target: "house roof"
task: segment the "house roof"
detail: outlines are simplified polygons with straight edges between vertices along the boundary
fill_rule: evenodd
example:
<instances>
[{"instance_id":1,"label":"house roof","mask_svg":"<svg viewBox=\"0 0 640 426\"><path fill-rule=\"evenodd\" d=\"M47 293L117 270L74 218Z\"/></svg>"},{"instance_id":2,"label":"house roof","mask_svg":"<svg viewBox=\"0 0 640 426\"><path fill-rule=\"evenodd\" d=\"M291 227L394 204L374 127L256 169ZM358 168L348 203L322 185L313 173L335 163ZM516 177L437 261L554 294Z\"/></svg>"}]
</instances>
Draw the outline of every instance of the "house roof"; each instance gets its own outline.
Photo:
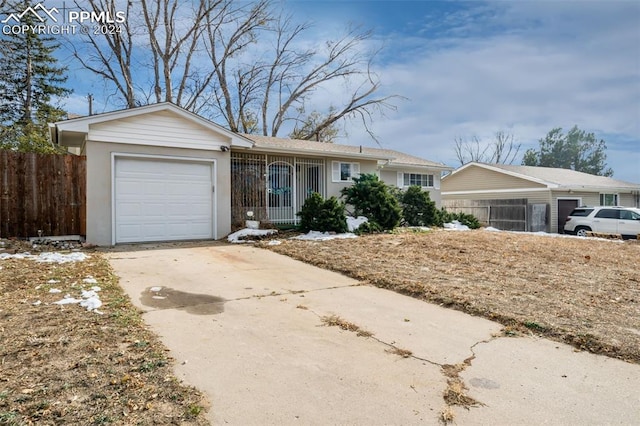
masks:
<instances>
[{"instance_id":1,"label":"house roof","mask_svg":"<svg viewBox=\"0 0 640 426\"><path fill-rule=\"evenodd\" d=\"M491 164L472 162L465 165L454 171L450 176L463 170L469 167L480 167L517 177L545 185L549 188L554 189L572 189L576 190L583 189L609 189L640 190L640 184L618 180L608 177L594 175L569 169L544 167L495 164Z\"/></svg>"},{"instance_id":2,"label":"house roof","mask_svg":"<svg viewBox=\"0 0 640 426\"><path fill-rule=\"evenodd\" d=\"M325 143L313 141L281 138L248 134L244 134L243 136L254 142L254 149L263 150L271 152L296 153L311 155L317 155L343 157L350 158L365 158L386 161L391 166L407 166L436 168L442 170L451 170L452 168L444 164L431 161L418 157L406 154L398 151L387 149L329 143Z\"/></svg>"},{"instance_id":3,"label":"house roof","mask_svg":"<svg viewBox=\"0 0 640 426\"><path fill-rule=\"evenodd\" d=\"M48 125L53 143L58 143L64 133L66 140L65 146L80 146L85 136L88 134L90 125L162 111L169 111L177 115L224 136L228 137L231 141L232 146L252 147L253 143L241 135L233 132L215 123L170 102L163 102L154 104L93 115L74 118L54 123Z\"/></svg>"},{"instance_id":4,"label":"house roof","mask_svg":"<svg viewBox=\"0 0 640 426\"><path fill-rule=\"evenodd\" d=\"M389 166L394 166L439 169L444 171L453 170L449 166L393 150L388 149L328 143L323 143L312 141L234 133L215 123L172 103L164 102L139 107L74 118L54 123L49 125L52 141L57 144L81 147L92 125L127 118L164 111L169 111L181 117L229 138L232 147L243 148L251 148L274 153L310 155L360 159L369 159L384 162Z\"/></svg>"}]
</instances>

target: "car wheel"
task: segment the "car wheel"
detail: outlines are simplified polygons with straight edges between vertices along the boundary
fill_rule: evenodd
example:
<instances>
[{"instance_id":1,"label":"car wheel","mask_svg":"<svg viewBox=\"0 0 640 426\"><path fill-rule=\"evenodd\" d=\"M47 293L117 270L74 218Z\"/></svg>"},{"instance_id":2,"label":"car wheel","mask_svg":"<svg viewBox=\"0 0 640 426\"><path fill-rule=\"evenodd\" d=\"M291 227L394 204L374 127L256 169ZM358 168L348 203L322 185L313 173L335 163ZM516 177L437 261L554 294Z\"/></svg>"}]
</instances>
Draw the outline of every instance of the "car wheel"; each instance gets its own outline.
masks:
<instances>
[{"instance_id":1,"label":"car wheel","mask_svg":"<svg viewBox=\"0 0 640 426\"><path fill-rule=\"evenodd\" d=\"M587 236L587 232L591 231L591 229L587 227L580 227L576 229L576 235L580 237L585 237Z\"/></svg>"}]
</instances>

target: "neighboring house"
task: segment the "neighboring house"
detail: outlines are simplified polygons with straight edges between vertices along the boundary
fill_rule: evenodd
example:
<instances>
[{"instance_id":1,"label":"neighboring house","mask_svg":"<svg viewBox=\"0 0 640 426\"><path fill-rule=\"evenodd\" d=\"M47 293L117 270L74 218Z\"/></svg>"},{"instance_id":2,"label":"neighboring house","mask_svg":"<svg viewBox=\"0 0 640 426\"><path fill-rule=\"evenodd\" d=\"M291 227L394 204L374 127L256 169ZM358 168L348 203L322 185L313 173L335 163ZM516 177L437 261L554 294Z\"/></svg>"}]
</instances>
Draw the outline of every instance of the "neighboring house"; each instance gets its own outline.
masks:
<instances>
[{"instance_id":1,"label":"neighboring house","mask_svg":"<svg viewBox=\"0 0 640 426\"><path fill-rule=\"evenodd\" d=\"M88 242L100 245L112 245L117 243L222 238L245 221L247 211L254 211L255 219L280 224L293 224L297 222L296 214L309 194L315 191L326 197L336 195L360 173L376 173L387 183L403 187L415 184L421 185L436 202L440 201L440 176L443 171L450 171L451 167L390 150L237 134L169 102L78 118L49 124L53 142L87 157L86 237Z\"/></svg>"},{"instance_id":2,"label":"neighboring house","mask_svg":"<svg viewBox=\"0 0 640 426\"><path fill-rule=\"evenodd\" d=\"M443 205L449 209L456 209L476 213L483 222L502 229L555 232L562 233L566 217L577 206L617 205L635 207L640 206L640 184L625 182L606 177L592 175L567 169L540 167L477 163L473 162L463 165L442 179L442 195Z\"/></svg>"}]
</instances>

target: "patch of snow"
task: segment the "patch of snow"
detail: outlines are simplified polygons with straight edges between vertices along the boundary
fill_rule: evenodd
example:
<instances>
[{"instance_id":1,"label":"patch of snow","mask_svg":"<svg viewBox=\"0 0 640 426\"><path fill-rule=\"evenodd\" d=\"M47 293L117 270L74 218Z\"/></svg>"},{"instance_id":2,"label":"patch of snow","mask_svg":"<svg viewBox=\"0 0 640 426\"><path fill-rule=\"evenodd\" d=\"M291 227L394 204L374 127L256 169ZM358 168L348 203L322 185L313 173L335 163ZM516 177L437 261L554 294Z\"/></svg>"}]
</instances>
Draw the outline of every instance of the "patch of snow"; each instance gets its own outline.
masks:
<instances>
[{"instance_id":1,"label":"patch of snow","mask_svg":"<svg viewBox=\"0 0 640 426\"><path fill-rule=\"evenodd\" d=\"M36 301L31 304L34 306L39 306L42 302L39 300Z\"/></svg>"},{"instance_id":2,"label":"patch of snow","mask_svg":"<svg viewBox=\"0 0 640 426\"><path fill-rule=\"evenodd\" d=\"M471 229L468 226L463 224L456 220L453 221L449 223L446 223L443 225L445 229L449 230L466 231Z\"/></svg>"},{"instance_id":3,"label":"patch of snow","mask_svg":"<svg viewBox=\"0 0 640 426\"><path fill-rule=\"evenodd\" d=\"M306 234L304 234L291 238L291 239L311 241L325 241L335 239L341 239L358 238L355 234L351 233L333 234L326 232L314 231L310 231Z\"/></svg>"},{"instance_id":4,"label":"patch of snow","mask_svg":"<svg viewBox=\"0 0 640 426\"><path fill-rule=\"evenodd\" d=\"M23 252L25 253L8 254L10 253L0 253L0 260L13 259L24 259L33 258L34 256L27 252Z\"/></svg>"},{"instance_id":5,"label":"patch of snow","mask_svg":"<svg viewBox=\"0 0 640 426\"><path fill-rule=\"evenodd\" d=\"M510 232L523 234L523 233L545 237L560 238L564 238L579 239L587 241L597 240L598 241L606 241L616 243L624 243L624 240L618 239L611 239L595 237L583 237L574 235L566 234L547 233L543 231L533 232L514 231L510 231Z\"/></svg>"},{"instance_id":6,"label":"patch of snow","mask_svg":"<svg viewBox=\"0 0 640 426\"><path fill-rule=\"evenodd\" d=\"M43 252L36 256L26 252L22 253L12 254L4 253L0 253L0 260L11 259L28 259L43 263L63 263L83 261L89 257L86 254L79 252L64 254L56 252Z\"/></svg>"},{"instance_id":7,"label":"patch of snow","mask_svg":"<svg viewBox=\"0 0 640 426\"><path fill-rule=\"evenodd\" d=\"M78 304L83 307L87 309L87 311L94 312L99 314L103 314L97 309L103 305L99 297L98 293L102 288L95 286L88 290L82 290L81 295L82 299L76 299L67 294L62 300L52 303L60 305L73 304Z\"/></svg>"},{"instance_id":8,"label":"patch of snow","mask_svg":"<svg viewBox=\"0 0 640 426\"><path fill-rule=\"evenodd\" d=\"M592 237L580 237L575 235L567 234L548 233L543 231L532 232L522 231L508 231L496 229L497 228L488 227L483 229L492 232L500 232L516 234L525 235L533 235L543 237L555 238L559 238L580 239L586 241L605 241L613 243L624 243L624 241L619 239L611 239Z\"/></svg>"},{"instance_id":9,"label":"patch of snow","mask_svg":"<svg viewBox=\"0 0 640 426\"><path fill-rule=\"evenodd\" d=\"M277 240L270 240L267 244L270 246L280 245L281 243L281 241Z\"/></svg>"},{"instance_id":10,"label":"patch of snow","mask_svg":"<svg viewBox=\"0 0 640 426\"><path fill-rule=\"evenodd\" d=\"M60 289L52 288L49 291L49 293L53 294L57 294L63 292Z\"/></svg>"},{"instance_id":11,"label":"patch of snow","mask_svg":"<svg viewBox=\"0 0 640 426\"><path fill-rule=\"evenodd\" d=\"M49 284L55 284L60 282L60 280L59 280L52 279L46 282Z\"/></svg>"},{"instance_id":12,"label":"patch of snow","mask_svg":"<svg viewBox=\"0 0 640 426\"><path fill-rule=\"evenodd\" d=\"M38 255L35 259L37 262L48 263L59 263L78 262L83 261L89 257L85 254L80 252L76 252L65 254L60 253L56 252L45 252Z\"/></svg>"},{"instance_id":13,"label":"patch of snow","mask_svg":"<svg viewBox=\"0 0 640 426\"><path fill-rule=\"evenodd\" d=\"M96 284L97 282L97 280L91 276L86 277L88 278L83 279L83 282L89 284Z\"/></svg>"},{"instance_id":14,"label":"patch of snow","mask_svg":"<svg viewBox=\"0 0 640 426\"><path fill-rule=\"evenodd\" d=\"M89 297L79 302L80 306L84 307L89 311L95 310L102 306L102 302L97 295L95 296Z\"/></svg>"},{"instance_id":15,"label":"patch of snow","mask_svg":"<svg viewBox=\"0 0 640 426\"><path fill-rule=\"evenodd\" d=\"M86 299L91 298L99 296L98 295L96 291L92 289L93 290L82 290L81 292L82 298Z\"/></svg>"},{"instance_id":16,"label":"patch of snow","mask_svg":"<svg viewBox=\"0 0 640 426\"><path fill-rule=\"evenodd\" d=\"M156 287L152 287L151 286L150 291L154 292L158 292L162 290L163 287L159 286L154 286Z\"/></svg>"},{"instance_id":17,"label":"patch of snow","mask_svg":"<svg viewBox=\"0 0 640 426\"><path fill-rule=\"evenodd\" d=\"M351 216L346 217L348 229L351 233L352 232L356 230L363 224L368 222L368 218L367 218L363 216L359 216L355 218Z\"/></svg>"},{"instance_id":18,"label":"patch of snow","mask_svg":"<svg viewBox=\"0 0 640 426\"><path fill-rule=\"evenodd\" d=\"M76 299L72 297L69 296L71 295L67 295L62 299L58 301L52 303L55 304L62 305L71 304L75 304L81 302L81 299Z\"/></svg>"},{"instance_id":19,"label":"patch of snow","mask_svg":"<svg viewBox=\"0 0 640 426\"><path fill-rule=\"evenodd\" d=\"M264 236L274 234L278 231L274 229L251 229L245 228L228 235L227 240L232 243L241 243L252 242L249 240L243 240L242 237L253 236Z\"/></svg>"}]
</instances>

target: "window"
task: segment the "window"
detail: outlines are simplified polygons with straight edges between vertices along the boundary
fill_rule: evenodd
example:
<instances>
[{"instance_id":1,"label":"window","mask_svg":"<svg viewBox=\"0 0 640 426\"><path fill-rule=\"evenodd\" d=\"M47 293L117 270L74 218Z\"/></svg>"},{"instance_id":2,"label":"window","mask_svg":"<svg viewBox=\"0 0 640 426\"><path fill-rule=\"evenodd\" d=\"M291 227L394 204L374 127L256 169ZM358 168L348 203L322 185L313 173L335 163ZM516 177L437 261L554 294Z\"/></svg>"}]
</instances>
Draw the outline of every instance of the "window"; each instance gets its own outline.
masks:
<instances>
[{"instance_id":1,"label":"window","mask_svg":"<svg viewBox=\"0 0 640 426\"><path fill-rule=\"evenodd\" d=\"M595 217L599 218L618 219L619 217L619 210L611 209L602 209L595 214Z\"/></svg>"},{"instance_id":2,"label":"window","mask_svg":"<svg viewBox=\"0 0 640 426\"><path fill-rule=\"evenodd\" d=\"M423 187L434 187L434 175L430 174L424 174L404 173L404 179L403 186L413 186L415 185Z\"/></svg>"},{"instance_id":3,"label":"window","mask_svg":"<svg viewBox=\"0 0 640 426\"><path fill-rule=\"evenodd\" d=\"M631 211L620 210L620 219L625 220L632 220L634 219L633 214Z\"/></svg>"},{"instance_id":4,"label":"window","mask_svg":"<svg viewBox=\"0 0 640 426\"><path fill-rule=\"evenodd\" d=\"M603 206L617 206L618 204L618 194L608 194L602 193L604 194L600 194L600 205Z\"/></svg>"},{"instance_id":5,"label":"window","mask_svg":"<svg viewBox=\"0 0 640 426\"><path fill-rule=\"evenodd\" d=\"M352 182L354 177L358 177L360 173L360 168L359 163L353 163L341 162L334 161L332 164L332 182Z\"/></svg>"},{"instance_id":6,"label":"window","mask_svg":"<svg viewBox=\"0 0 640 426\"><path fill-rule=\"evenodd\" d=\"M592 209L588 209L578 208L580 209L575 209L571 212L569 216L580 217L586 217L594 210Z\"/></svg>"}]
</instances>

